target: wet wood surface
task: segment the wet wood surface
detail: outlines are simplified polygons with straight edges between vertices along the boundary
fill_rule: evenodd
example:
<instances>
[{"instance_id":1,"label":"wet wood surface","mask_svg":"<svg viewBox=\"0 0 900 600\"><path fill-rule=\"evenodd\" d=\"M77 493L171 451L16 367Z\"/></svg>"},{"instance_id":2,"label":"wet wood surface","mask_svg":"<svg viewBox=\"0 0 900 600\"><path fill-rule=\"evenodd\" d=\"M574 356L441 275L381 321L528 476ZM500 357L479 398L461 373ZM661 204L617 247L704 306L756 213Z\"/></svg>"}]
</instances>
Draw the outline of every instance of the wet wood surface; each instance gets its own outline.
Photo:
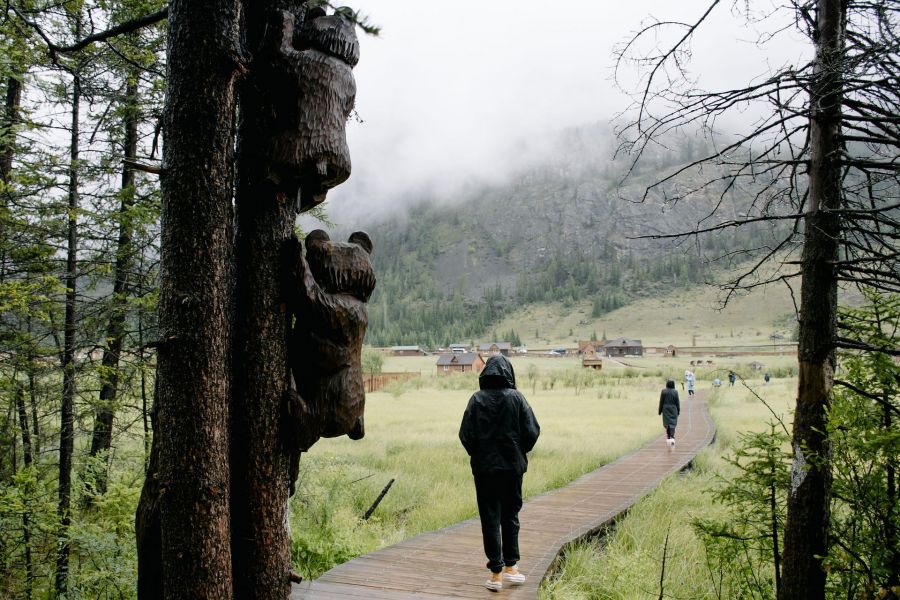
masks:
<instances>
[{"instance_id":1,"label":"wet wood surface","mask_svg":"<svg viewBox=\"0 0 900 600\"><path fill-rule=\"evenodd\" d=\"M697 452L713 440L715 431L702 393L682 400L682 410L678 426L676 448L670 449L661 435L644 446L580 478L567 486L532 498L526 502L520 514L520 571L528 576L524 585L492 592L482 586L488 575L478 519L471 519L434 532L429 532L349 561L330 570L316 580L293 586L291 600L433 599L496 598L534 599L544 577L550 574L558 555L565 544L600 531L668 476L687 467Z\"/></svg>"}]
</instances>

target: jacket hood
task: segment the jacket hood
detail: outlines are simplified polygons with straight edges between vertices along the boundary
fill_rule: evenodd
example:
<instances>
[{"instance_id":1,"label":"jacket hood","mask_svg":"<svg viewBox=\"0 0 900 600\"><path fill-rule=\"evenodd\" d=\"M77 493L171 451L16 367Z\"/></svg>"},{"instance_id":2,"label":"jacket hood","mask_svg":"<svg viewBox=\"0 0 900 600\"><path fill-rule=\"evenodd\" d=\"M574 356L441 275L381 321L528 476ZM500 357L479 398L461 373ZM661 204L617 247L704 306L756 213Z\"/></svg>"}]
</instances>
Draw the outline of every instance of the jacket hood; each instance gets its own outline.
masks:
<instances>
[{"instance_id":1,"label":"jacket hood","mask_svg":"<svg viewBox=\"0 0 900 600\"><path fill-rule=\"evenodd\" d=\"M675 384L674 380L670 379L666 381L666 387L669 388L674 389L675 385Z\"/></svg>"},{"instance_id":2,"label":"jacket hood","mask_svg":"<svg viewBox=\"0 0 900 600\"><path fill-rule=\"evenodd\" d=\"M507 358L501 355L496 355L489 358L479 377L479 383L480 389L503 389L505 388L516 389L514 370L512 365Z\"/></svg>"}]
</instances>

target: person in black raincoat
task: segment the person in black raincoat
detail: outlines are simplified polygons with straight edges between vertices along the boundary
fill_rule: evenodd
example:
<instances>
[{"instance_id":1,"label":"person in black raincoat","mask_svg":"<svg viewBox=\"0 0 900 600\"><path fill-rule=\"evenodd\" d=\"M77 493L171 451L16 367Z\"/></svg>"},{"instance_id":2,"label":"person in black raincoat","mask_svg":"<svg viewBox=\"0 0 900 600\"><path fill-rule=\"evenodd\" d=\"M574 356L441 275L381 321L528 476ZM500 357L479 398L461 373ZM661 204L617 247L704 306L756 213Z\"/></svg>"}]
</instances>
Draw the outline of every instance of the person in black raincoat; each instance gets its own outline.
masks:
<instances>
[{"instance_id":1,"label":"person in black raincoat","mask_svg":"<svg viewBox=\"0 0 900 600\"><path fill-rule=\"evenodd\" d=\"M501 589L504 582L513 585L520 585L525 579L516 566L519 559L518 537L519 529L518 513L522 506L522 479L528 463L526 454L533 448L540 434L540 427L525 397L516 389L514 371L510 362L502 354L489 358L479 377L479 390L470 398L460 426L459 438L470 457L482 530L484 548L491 574L484 587L495 591Z\"/></svg>"},{"instance_id":2,"label":"person in black raincoat","mask_svg":"<svg viewBox=\"0 0 900 600\"><path fill-rule=\"evenodd\" d=\"M662 390L659 403L658 414L662 415L663 425L666 431L667 439L667 443L670 447L674 447L675 443L674 435L680 410L680 405L679 396L675 387L674 381L670 379L666 383L666 387Z\"/></svg>"}]
</instances>

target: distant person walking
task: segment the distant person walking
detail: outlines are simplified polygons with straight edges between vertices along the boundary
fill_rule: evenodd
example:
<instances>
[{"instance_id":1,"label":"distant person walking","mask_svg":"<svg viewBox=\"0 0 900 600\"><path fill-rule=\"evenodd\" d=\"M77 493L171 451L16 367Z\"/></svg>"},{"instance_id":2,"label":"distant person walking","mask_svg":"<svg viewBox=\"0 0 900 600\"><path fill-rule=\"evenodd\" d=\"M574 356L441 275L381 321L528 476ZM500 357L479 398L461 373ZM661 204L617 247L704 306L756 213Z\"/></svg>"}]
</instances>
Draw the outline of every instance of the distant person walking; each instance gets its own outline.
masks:
<instances>
[{"instance_id":1,"label":"distant person walking","mask_svg":"<svg viewBox=\"0 0 900 600\"><path fill-rule=\"evenodd\" d=\"M733 370L732 372L731 369L729 372L728 379L730 383L730 386L733 387L735 383L736 379L736 375Z\"/></svg>"},{"instance_id":2,"label":"distant person walking","mask_svg":"<svg viewBox=\"0 0 900 600\"><path fill-rule=\"evenodd\" d=\"M525 397L516 389L514 371L510 362L502 354L489 358L479 377L480 390L471 397L463 416L459 432L460 441L469 455L475 486L484 546L490 577L484 584L491 591L501 590L504 582L510 585L522 585L526 576L518 571L519 551L518 543L519 523L518 514L522 506L522 479L527 467L527 453L532 450L540 434L540 427Z\"/></svg>"},{"instance_id":3,"label":"distant person walking","mask_svg":"<svg viewBox=\"0 0 900 600\"><path fill-rule=\"evenodd\" d=\"M767 385L769 382L771 378L769 372L766 372L764 375L764 383Z\"/></svg>"},{"instance_id":4,"label":"distant person walking","mask_svg":"<svg viewBox=\"0 0 900 600\"><path fill-rule=\"evenodd\" d=\"M663 425L666 431L668 446L672 448L675 446L675 431L680 410L680 403L674 380L670 379L666 383L666 387L662 390L659 403L658 414L662 415Z\"/></svg>"},{"instance_id":5,"label":"distant person walking","mask_svg":"<svg viewBox=\"0 0 900 600\"><path fill-rule=\"evenodd\" d=\"M694 372L689 372L686 378L687 387L688 395L690 396L694 395L695 377Z\"/></svg>"}]
</instances>

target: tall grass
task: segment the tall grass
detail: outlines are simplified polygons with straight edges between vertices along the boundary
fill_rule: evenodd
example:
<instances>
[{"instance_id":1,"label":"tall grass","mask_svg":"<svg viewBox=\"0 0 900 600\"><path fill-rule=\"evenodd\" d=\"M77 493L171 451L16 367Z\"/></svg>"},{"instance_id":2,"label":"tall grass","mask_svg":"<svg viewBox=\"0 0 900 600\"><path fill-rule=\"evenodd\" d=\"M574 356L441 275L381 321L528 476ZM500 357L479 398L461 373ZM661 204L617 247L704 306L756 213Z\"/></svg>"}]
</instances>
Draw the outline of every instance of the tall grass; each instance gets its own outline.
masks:
<instances>
[{"instance_id":1,"label":"tall grass","mask_svg":"<svg viewBox=\"0 0 900 600\"><path fill-rule=\"evenodd\" d=\"M668 478L654 492L638 502L620 522L613 532L600 541L577 543L568 548L557 574L542 587L539 597L548 600L656 598L660 596L660 581L665 547L665 577L662 584L666 598L716 599L737 597L730 595L737 588L735 579L729 572L723 572L707 558L703 544L690 523L696 517L722 516L726 509L714 503L709 492L724 479L734 475L733 467L722 458L729 454L739 432L765 430L767 422L776 418L756 396L762 397L778 417L789 426L788 411L793 402L796 380L785 379L751 390L737 386L717 389L710 397L710 408L717 425L717 442L697 455L692 471Z\"/></svg>"}]
</instances>

